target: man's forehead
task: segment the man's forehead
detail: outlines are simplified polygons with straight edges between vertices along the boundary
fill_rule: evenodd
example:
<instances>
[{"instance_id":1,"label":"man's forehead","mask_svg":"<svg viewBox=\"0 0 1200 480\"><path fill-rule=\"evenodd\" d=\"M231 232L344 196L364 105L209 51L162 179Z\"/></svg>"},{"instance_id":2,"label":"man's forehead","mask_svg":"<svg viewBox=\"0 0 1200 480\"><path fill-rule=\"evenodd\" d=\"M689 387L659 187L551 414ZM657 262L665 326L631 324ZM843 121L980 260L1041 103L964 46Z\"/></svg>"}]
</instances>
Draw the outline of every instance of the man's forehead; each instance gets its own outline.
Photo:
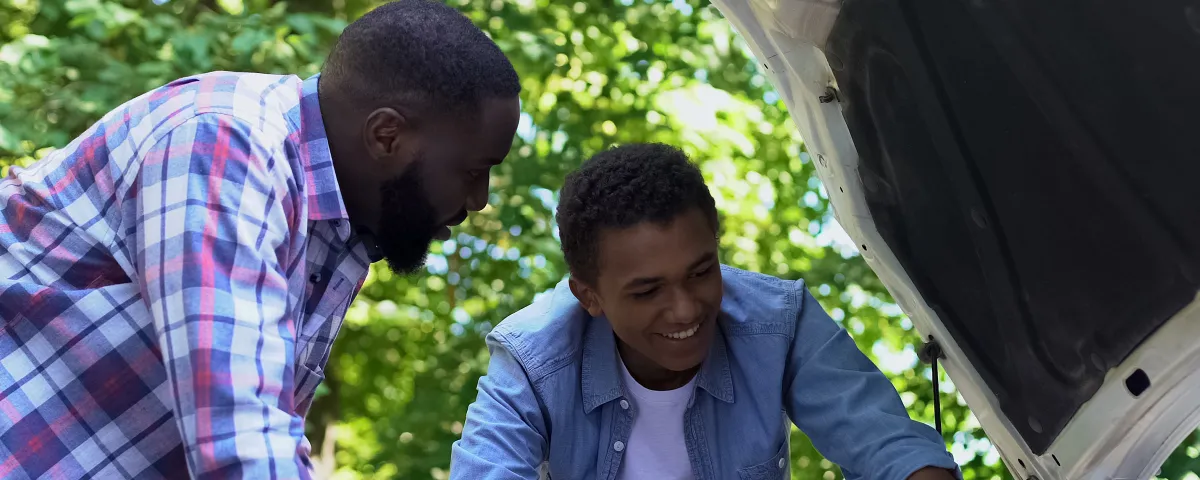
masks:
<instances>
[{"instance_id":1,"label":"man's forehead","mask_svg":"<svg viewBox=\"0 0 1200 480\"><path fill-rule=\"evenodd\" d=\"M452 145L456 147L479 152L478 156L487 159L505 157L511 148L519 122L520 112L514 99L511 105L493 103L499 100L486 102L477 112L462 112L448 113L442 118L442 133L454 138Z\"/></svg>"},{"instance_id":2,"label":"man's forehead","mask_svg":"<svg viewBox=\"0 0 1200 480\"><path fill-rule=\"evenodd\" d=\"M515 97L510 98L490 98L482 100L477 106L456 114L461 118L468 121L473 127L485 129L489 128L502 129L512 128L514 132L520 117L520 101Z\"/></svg>"}]
</instances>

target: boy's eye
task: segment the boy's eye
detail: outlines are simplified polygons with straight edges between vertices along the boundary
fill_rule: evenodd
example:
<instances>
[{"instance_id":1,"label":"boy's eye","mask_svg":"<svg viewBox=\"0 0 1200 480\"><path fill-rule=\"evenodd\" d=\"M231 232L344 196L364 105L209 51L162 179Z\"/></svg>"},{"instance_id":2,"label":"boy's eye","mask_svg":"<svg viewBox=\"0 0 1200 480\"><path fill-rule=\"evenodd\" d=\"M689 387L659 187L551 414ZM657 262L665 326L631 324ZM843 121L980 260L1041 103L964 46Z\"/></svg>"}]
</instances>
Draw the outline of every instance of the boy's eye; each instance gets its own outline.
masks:
<instances>
[{"instance_id":1,"label":"boy's eye","mask_svg":"<svg viewBox=\"0 0 1200 480\"><path fill-rule=\"evenodd\" d=\"M648 290L637 292L632 293L632 296L639 299L648 298L658 291L658 287L652 288Z\"/></svg>"}]
</instances>

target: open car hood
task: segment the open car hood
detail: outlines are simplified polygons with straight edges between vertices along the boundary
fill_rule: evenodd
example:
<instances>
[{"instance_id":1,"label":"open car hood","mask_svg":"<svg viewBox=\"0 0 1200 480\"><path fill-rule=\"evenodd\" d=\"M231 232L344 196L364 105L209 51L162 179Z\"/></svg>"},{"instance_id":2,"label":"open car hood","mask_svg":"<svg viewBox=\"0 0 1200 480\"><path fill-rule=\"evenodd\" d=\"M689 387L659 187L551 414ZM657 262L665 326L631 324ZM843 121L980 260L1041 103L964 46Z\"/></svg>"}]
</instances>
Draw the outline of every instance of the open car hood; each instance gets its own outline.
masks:
<instances>
[{"instance_id":1,"label":"open car hood","mask_svg":"<svg viewBox=\"0 0 1200 480\"><path fill-rule=\"evenodd\" d=\"M943 365L1016 478L1061 479L1150 478L1173 449L1200 421L1200 151L1200 4L1193 0L1126 1L952 0L712 0L743 37L787 105L831 197L834 214L923 337L936 339L946 353Z\"/></svg>"}]
</instances>

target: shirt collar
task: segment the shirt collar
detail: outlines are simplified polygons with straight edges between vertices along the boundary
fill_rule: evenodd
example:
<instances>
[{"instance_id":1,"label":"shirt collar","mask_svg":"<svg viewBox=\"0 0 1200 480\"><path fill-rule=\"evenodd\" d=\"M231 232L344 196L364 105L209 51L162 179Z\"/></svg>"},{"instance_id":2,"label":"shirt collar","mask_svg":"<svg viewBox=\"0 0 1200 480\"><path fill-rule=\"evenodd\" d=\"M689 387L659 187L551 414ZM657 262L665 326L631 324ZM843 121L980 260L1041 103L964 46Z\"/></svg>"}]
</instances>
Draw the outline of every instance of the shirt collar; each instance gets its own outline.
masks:
<instances>
[{"instance_id":1,"label":"shirt collar","mask_svg":"<svg viewBox=\"0 0 1200 480\"><path fill-rule=\"evenodd\" d=\"M314 221L337 220L349 220L335 172L318 96L318 82L321 75L317 74L303 81L298 112L299 120L299 138L300 158L305 170L309 220ZM336 228L343 241L350 239L350 226L348 221L339 221Z\"/></svg>"},{"instance_id":2,"label":"shirt collar","mask_svg":"<svg viewBox=\"0 0 1200 480\"><path fill-rule=\"evenodd\" d=\"M599 406L617 399L623 395L619 359L616 348L616 341L609 321L605 317L593 318L585 334L582 365L582 387L584 412L589 413ZM728 403L733 403L734 399L733 385L726 343L719 321L718 328L708 354L697 375L696 382L698 389L706 392L716 399Z\"/></svg>"}]
</instances>

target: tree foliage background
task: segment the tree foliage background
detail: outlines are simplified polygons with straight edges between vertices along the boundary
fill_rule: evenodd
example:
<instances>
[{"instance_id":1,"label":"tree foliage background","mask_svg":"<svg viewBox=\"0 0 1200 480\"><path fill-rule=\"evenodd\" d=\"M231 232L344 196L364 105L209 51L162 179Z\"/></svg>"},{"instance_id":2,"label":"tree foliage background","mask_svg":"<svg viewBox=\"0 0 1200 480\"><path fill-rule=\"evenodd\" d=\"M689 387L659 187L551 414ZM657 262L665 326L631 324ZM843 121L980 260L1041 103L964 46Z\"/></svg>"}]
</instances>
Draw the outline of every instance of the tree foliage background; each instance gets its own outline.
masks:
<instances>
[{"instance_id":1,"label":"tree foliage background","mask_svg":"<svg viewBox=\"0 0 1200 480\"><path fill-rule=\"evenodd\" d=\"M723 261L736 266L789 278L805 278L819 300L888 373L914 418L933 423L930 369L918 363L912 349L917 339L908 322L853 247L836 241L838 229L813 166L784 109L738 37L706 0L449 0L492 36L508 55L523 78L523 121L510 158L495 172L490 207L470 219L452 240L435 246L425 275L402 278L376 268L348 315L308 425L323 470L336 478L446 478L452 444L488 362L482 336L495 324L565 276L553 222L556 193L566 172L591 154L615 142L660 141L681 146L701 164L724 216ZM371 0L0 0L0 169L27 164L67 142L111 108L175 78L216 69L313 75L342 27L380 2ZM950 382L942 381L945 437L968 479L1011 478ZM841 478L797 430L792 441L792 478ZM1198 466L1195 434L1165 465L1163 477L1177 480Z\"/></svg>"}]
</instances>

